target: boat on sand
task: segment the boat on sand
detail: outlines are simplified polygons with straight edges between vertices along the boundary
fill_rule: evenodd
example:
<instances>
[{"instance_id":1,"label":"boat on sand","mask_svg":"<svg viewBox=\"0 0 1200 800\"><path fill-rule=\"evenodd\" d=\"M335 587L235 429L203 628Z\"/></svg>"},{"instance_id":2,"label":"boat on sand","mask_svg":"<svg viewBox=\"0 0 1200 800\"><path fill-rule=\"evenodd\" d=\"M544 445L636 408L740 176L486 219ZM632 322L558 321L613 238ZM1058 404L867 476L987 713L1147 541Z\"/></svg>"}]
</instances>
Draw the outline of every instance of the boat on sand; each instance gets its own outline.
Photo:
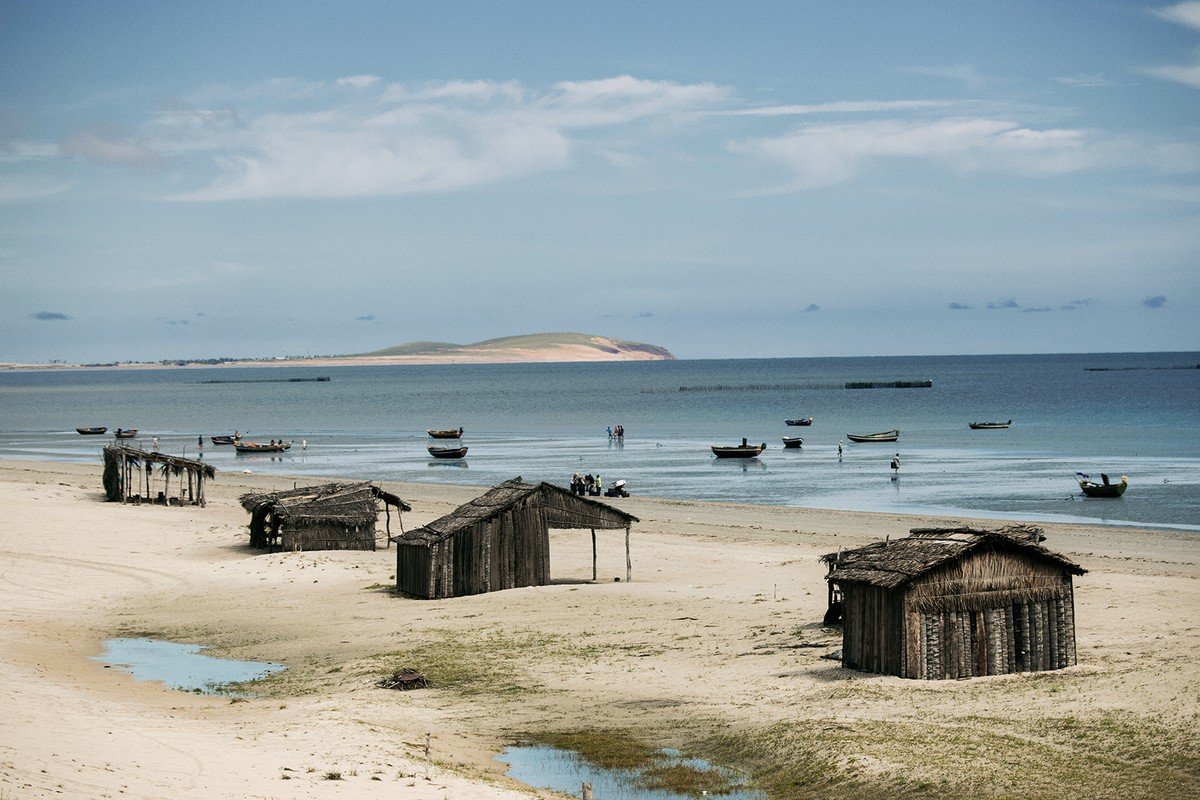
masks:
<instances>
[{"instance_id":1,"label":"boat on sand","mask_svg":"<svg viewBox=\"0 0 1200 800\"><path fill-rule=\"evenodd\" d=\"M1092 482L1089 475L1081 473L1076 473L1081 490L1087 497L1096 498L1119 498L1124 494L1128 486L1128 476L1122 476L1121 481L1117 483L1111 483L1107 474L1101 474L1101 483Z\"/></svg>"}]
</instances>

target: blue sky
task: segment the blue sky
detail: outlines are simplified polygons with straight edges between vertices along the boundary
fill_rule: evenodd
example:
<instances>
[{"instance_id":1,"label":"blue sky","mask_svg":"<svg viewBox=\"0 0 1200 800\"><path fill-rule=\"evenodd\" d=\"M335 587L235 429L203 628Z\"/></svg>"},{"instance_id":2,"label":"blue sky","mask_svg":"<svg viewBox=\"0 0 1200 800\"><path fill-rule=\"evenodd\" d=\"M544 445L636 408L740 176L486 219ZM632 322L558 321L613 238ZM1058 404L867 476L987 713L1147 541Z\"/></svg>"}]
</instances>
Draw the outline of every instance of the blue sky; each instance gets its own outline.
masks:
<instances>
[{"instance_id":1,"label":"blue sky","mask_svg":"<svg viewBox=\"0 0 1200 800\"><path fill-rule=\"evenodd\" d=\"M360 352L420 338L464 342L521 333L569 329L653 342L688 357L1200 350L1200 3L604 3L581 9L567 3L67 3L2 0L0 21L0 361L109 360Z\"/></svg>"}]
</instances>

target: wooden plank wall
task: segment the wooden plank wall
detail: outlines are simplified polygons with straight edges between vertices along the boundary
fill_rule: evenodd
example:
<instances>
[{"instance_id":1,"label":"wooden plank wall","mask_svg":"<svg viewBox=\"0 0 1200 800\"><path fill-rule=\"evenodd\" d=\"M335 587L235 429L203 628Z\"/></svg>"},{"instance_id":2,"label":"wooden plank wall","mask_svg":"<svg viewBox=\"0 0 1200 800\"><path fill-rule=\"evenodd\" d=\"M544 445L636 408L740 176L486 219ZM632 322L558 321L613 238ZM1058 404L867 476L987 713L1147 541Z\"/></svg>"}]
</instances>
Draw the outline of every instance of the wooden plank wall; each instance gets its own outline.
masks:
<instances>
[{"instance_id":1,"label":"wooden plank wall","mask_svg":"<svg viewBox=\"0 0 1200 800\"><path fill-rule=\"evenodd\" d=\"M906 617L907 637L905 651L908 657L899 674L934 680L1059 669L1076 664L1076 651L1073 602L1071 587L1067 586L1065 596L1029 603L1016 603L1004 607L972 611L950 609L919 613L917 622L911 624L912 616ZM917 658L912 658L912 639L920 638ZM880 663L866 657L861 664ZM884 671L863 666L857 668Z\"/></svg>"}]
</instances>

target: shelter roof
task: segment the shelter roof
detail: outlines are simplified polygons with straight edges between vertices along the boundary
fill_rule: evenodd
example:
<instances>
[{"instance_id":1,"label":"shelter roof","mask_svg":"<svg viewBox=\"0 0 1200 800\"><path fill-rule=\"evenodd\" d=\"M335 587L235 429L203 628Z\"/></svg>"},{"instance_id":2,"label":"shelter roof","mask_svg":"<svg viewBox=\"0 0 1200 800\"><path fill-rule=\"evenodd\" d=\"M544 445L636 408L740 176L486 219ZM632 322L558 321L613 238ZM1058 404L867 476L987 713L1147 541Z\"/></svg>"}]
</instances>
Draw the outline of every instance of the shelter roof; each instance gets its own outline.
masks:
<instances>
[{"instance_id":1,"label":"shelter roof","mask_svg":"<svg viewBox=\"0 0 1200 800\"><path fill-rule=\"evenodd\" d=\"M267 508L280 518L294 523L301 520L318 521L335 521L347 524L365 524L374 521L378 512L376 499L405 511L411 511L411 507L397 496L380 488L369 482L336 482L322 485L268 493L248 493L241 496L238 501L249 513Z\"/></svg>"},{"instance_id":2,"label":"shelter roof","mask_svg":"<svg viewBox=\"0 0 1200 800\"><path fill-rule=\"evenodd\" d=\"M527 483L518 477L502 483L444 516L425 525L394 538L398 541L429 543L440 541L459 531L489 520L525 502L536 502L545 512L548 526L554 528L585 528L608 529L623 528L639 519L634 516L605 503L571 493L566 489L545 482Z\"/></svg>"},{"instance_id":3,"label":"shelter roof","mask_svg":"<svg viewBox=\"0 0 1200 800\"><path fill-rule=\"evenodd\" d=\"M892 541L876 542L863 547L822 556L820 560L830 566L827 581L839 583L861 583L892 589L909 583L942 565L978 550L1001 550L1022 552L1034 557L1053 562L1072 574L1081 575L1087 571L1064 556L1040 546L1045 537L1039 527L1025 525L1014 525L994 529L976 528L966 526L951 528L915 528L910 531L910 536Z\"/></svg>"},{"instance_id":4,"label":"shelter roof","mask_svg":"<svg viewBox=\"0 0 1200 800\"><path fill-rule=\"evenodd\" d=\"M116 457L122 457L127 461L134 464L142 463L147 464L161 465L177 474L184 471L201 472L207 477L213 477L217 471L215 467L203 461L176 456L125 445L112 444L105 446L105 451Z\"/></svg>"}]
</instances>

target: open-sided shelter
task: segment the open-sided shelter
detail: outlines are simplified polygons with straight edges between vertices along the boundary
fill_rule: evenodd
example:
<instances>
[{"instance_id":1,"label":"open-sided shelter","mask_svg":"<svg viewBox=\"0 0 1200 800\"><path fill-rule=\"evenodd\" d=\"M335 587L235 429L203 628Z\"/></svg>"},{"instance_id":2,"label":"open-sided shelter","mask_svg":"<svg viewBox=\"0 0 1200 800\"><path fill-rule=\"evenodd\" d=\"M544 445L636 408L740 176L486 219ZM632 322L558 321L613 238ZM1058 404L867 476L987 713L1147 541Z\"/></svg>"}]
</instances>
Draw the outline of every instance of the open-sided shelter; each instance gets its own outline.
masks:
<instances>
[{"instance_id":1,"label":"open-sided shelter","mask_svg":"<svg viewBox=\"0 0 1200 800\"><path fill-rule=\"evenodd\" d=\"M250 529L250 544L251 548L295 550L376 549L376 524L381 505L385 515L389 538L391 508L411 512L411 507L395 495L367 482L339 482L268 493L249 493L241 496L238 501L251 514Z\"/></svg>"},{"instance_id":2,"label":"open-sided shelter","mask_svg":"<svg viewBox=\"0 0 1200 800\"><path fill-rule=\"evenodd\" d=\"M547 585L550 581L549 528L592 530L593 580L596 576L596 529L625 529L627 580L631 580L630 528L638 518L607 504L577 495L549 483L526 483L519 477L501 484L445 516L397 537L397 587L400 592L423 598L447 598L526 586Z\"/></svg>"},{"instance_id":3,"label":"open-sided shelter","mask_svg":"<svg viewBox=\"0 0 1200 800\"><path fill-rule=\"evenodd\" d=\"M154 503L173 505L187 504L205 506L204 481L215 477L216 469L202 461L184 458L124 445L105 445L103 452L104 466L103 483L107 500L111 502ZM172 475L176 478L174 490L171 484ZM156 470L161 481L161 487L156 477ZM178 496L172 496L173 490Z\"/></svg>"},{"instance_id":4,"label":"open-sided shelter","mask_svg":"<svg viewBox=\"0 0 1200 800\"><path fill-rule=\"evenodd\" d=\"M855 669L912 678L941 679L1058 669L1076 664L1073 576L1087 572L1077 564L1041 546L1042 530L1031 526L1010 526L996 529L964 528L914 528L908 537L826 555L831 605L840 593L843 619L842 664Z\"/></svg>"}]
</instances>

